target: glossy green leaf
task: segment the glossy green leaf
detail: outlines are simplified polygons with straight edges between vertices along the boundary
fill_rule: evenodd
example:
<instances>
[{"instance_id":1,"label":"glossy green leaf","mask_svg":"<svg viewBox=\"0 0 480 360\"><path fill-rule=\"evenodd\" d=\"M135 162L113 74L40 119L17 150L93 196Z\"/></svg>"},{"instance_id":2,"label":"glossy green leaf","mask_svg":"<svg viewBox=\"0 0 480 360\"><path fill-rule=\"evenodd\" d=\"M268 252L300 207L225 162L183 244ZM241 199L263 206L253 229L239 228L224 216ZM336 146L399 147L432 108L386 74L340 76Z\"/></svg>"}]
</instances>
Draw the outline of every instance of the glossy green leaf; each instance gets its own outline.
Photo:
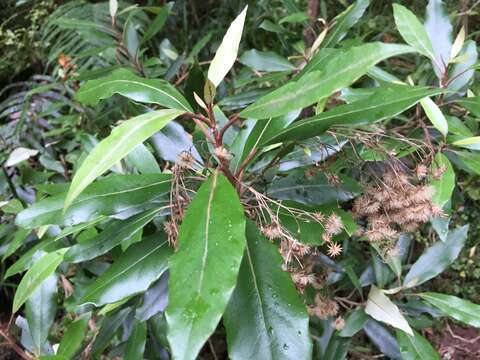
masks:
<instances>
[{"instance_id":1,"label":"glossy green leaf","mask_svg":"<svg viewBox=\"0 0 480 360\"><path fill-rule=\"evenodd\" d=\"M131 332L127 342L125 350L123 360L136 360L143 359L143 354L145 350L146 339L147 333L147 322L142 322L136 321Z\"/></svg>"},{"instance_id":2,"label":"glossy green leaf","mask_svg":"<svg viewBox=\"0 0 480 360\"><path fill-rule=\"evenodd\" d=\"M12 240L11 241L8 246L2 258L2 262L3 261L15 252L18 248L22 246L24 242L27 238L31 231L30 229L23 229L21 228L16 230Z\"/></svg>"},{"instance_id":3,"label":"glossy green leaf","mask_svg":"<svg viewBox=\"0 0 480 360\"><path fill-rule=\"evenodd\" d=\"M113 303L136 294L143 292L166 271L168 264L168 260L171 250L163 236L153 235L132 246L115 261L101 276L96 279L94 283L87 288L83 297L80 303L93 303L96 307L109 303Z\"/></svg>"},{"instance_id":4,"label":"glossy green leaf","mask_svg":"<svg viewBox=\"0 0 480 360\"><path fill-rule=\"evenodd\" d=\"M169 304L166 310L166 316L169 327L168 338L174 359L178 360L195 359L203 344L215 329L225 309L236 284L237 276L245 246L245 220L242 206L235 190L225 177L215 171L200 188L189 206L180 228L178 241L179 245L178 251L170 258Z\"/></svg>"},{"instance_id":5,"label":"glossy green leaf","mask_svg":"<svg viewBox=\"0 0 480 360\"><path fill-rule=\"evenodd\" d=\"M447 315L463 323L480 329L480 306L469 301L454 296L438 293L428 292L418 294L421 298L442 311Z\"/></svg>"},{"instance_id":6,"label":"glossy green leaf","mask_svg":"<svg viewBox=\"0 0 480 360\"><path fill-rule=\"evenodd\" d=\"M412 336L413 334L412 330L408 323L400 312L397 306L380 290L373 285L372 284L370 291L365 310L365 313L377 320L383 322L401 330Z\"/></svg>"},{"instance_id":7,"label":"glossy green leaf","mask_svg":"<svg viewBox=\"0 0 480 360\"><path fill-rule=\"evenodd\" d=\"M55 320L57 287L57 277L54 273L41 281L41 282L34 292L28 297L25 306L25 312L34 348L34 352L37 356L42 354L42 349L48 337L50 328Z\"/></svg>"},{"instance_id":8,"label":"glossy green leaf","mask_svg":"<svg viewBox=\"0 0 480 360\"><path fill-rule=\"evenodd\" d=\"M136 236L143 228L147 224L157 215L160 209L154 208L133 216L127 219L112 223L98 235L84 242L81 242L69 248L69 249L65 255L65 261L77 263L90 260L107 252L116 246L128 241Z\"/></svg>"},{"instance_id":9,"label":"glossy green leaf","mask_svg":"<svg viewBox=\"0 0 480 360\"><path fill-rule=\"evenodd\" d=\"M303 76L298 80L293 80L276 90L264 96L241 112L241 117L260 119L282 115L291 111L311 105L350 85L363 75L377 63L390 57L414 51L411 47L403 45L378 43L370 43L355 47L331 57L322 70L312 71Z\"/></svg>"},{"instance_id":10,"label":"glossy green leaf","mask_svg":"<svg viewBox=\"0 0 480 360\"><path fill-rule=\"evenodd\" d=\"M448 124L446 119L442 112L436 103L432 101L429 97L426 97L420 101L420 102L425 113L428 118L437 130L445 137L448 132Z\"/></svg>"},{"instance_id":11,"label":"glossy green leaf","mask_svg":"<svg viewBox=\"0 0 480 360\"><path fill-rule=\"evenodd\" d=\"M450 162L446 156L439 152L435 157L435 158L432 164L432 172L439 168L443 168L446 170L437 178L430 178L430 186L432 186L435 191L432 197L432 201L436 204L442 207L449 201L452 195L453 191L455 187L455 173L453 168Z\"/></svg>"},{"instance_id":12,"label":"glossy green leaf","mask_svg":"<svg viewBox=\"0 0 480 360\"><path fill-rule=\"evenodd\" d=\"M308 325L309 321L305 306L301 300L288 273L282 270L283 261L276 247L260 234L255 223L249 222L247 226L247 243L244 256L240 270L238 282L230 301L224 317L224 322L227 332L228 353L231 359L248 359L252 358L270 360L293 359L310 359L312 349Z\"/></svg>"},{"instance_id":13,"label":"glossy green leaf","mask_svg":"<svg viewBox=\"0 0 480 360\"><path fill-rule=\"evenodd\" d=\"M394 16L396 26L405 41L419 52L433 60L435 60L435 55L431 41L424 27L415 15L415 14L400 4L393 4Z\"/></svg>"},{"instance_id":14,"label":"glossy green leaf","mask_svg":"<svg viewBox=\"0 0 480 360\"><path fill-rule=\"evenodd\" d=\"M373 344L384 354L388 357L395 360L400 360L401 356L396 338L382 325L378 322L374 320L370 319L366 322L363 330Z\"/></svg>"},{"instance_id":15,"label":"glossy green leaf","mask_svg":"<svg viewBox=\"0 0 480 360\"><path fill-rule=\"evenodd\" d=\"M150 112L143 114L126 121L114 129L110 135L99 143L82 163L80 167L76 172L74 176L65 200L65 209L67 209L83 190L99 176L100 176L124 157L137 146L162 128L170 121L183 113L184 111L169 109Z\"/></svg>"},{"instance_id":16,"label":"glossy green leaf","mask_svg":"<svg viewBox=\"0 0 480 360\"><path fill-rule=\"evenodd\" d=\"M466 241L469 225L464 225L466 226L459 227L449 232L447 238L444 242L438 241L424 252L412 266L405 277L404 282L404 287L413 287L425 282L435 277L445 270L458 256Z\"/></svg>"},{"instance_id":17,"label":"glossy green leaf","mask_svg":"<svg viewBox=\"0 0 480 360\"><path fill-rule=\"evenodd\" d=\"M347 201L360 194L362 190L358 183L348 177L340 176L340 185L333 185L329 183L327 178L324 173L319 172L310 177L306 177L303 171L292 171L287 176L274 179L271 184L267 189L267 195L277 199L294 201L308 205L318 205Z\"/></svg>"},{"instance_id":18,"label":"glossy green leaf","mask_svg":"<svg viewBox=\"0 0 480 360\"><path fill-rule=\"evenodd\" d=\"M474 64L478 62L478 53L476 41L470 40L465 42L460 54L456 57L463 60L454 64L451 73L449 77L451 81L446 88L463 93L465 93L469 85L473 78L475 71L473 68Z\"/></svg>"},{"instance_id":19,"label":"glossy green leaf","mask_svg":"<svg viewBox=\"0 0 480 360\"><path fill-rule=\"evenodd\" d=\"M61 340L56 354L60 356L64 359L68 360L73 358L76 353L80 348L85 338L85 331L91 316L91 312L83 314L74 321L68 325Z\"/></svg>"},{"instance_id":20,"label":"glossy green leaf","mask_svg":"<svg viewBox=\"0 0 480 360\"><path fill-rule=\"evenodd\" d=\"M460 147L466 148L472 150L480 150L480 136L473 136L475 137L470 137L454 141L452 144L453 145Z\"/></svg>"},{"instance_id":21,"label":"glossy green leaf","mask_svg":"<svg viewBox=\"0 0 480 360\"><path fill-rule=\"evenodd\" d=\"M64 253L68 249L62 249L54 252L48 253L35 262L23 277L16 290L13 302L12 313L17 312L24 303L41 284L46 279L51 275L52 275L58 266L63 260Z\"/></svg>"},{"instance_id":22,"label":"glossy green leaf","mask_svg":"<svg viewBox=\"0 0 480 360\"><path fill-rule=\"evenodd\" d=\"M415 87L399 85L379 88L370 96L364 99L356 101L350 104L342 105L336 107L331 110L310 118L299 121L294 123L267 141L270 144L287 140L299 140L317 136L325 132L331 125L357 126L371 123L394 117L414 105L424 97L439 94L441 90L422 87Z\"/></svg>"},{"instance_id":23,"label":"glossy green leaf","mask_svg":"<svg viewBox=\"0 0 480 360\"><path fill-rule=\"evenodd\" d=\"M335 46L336 44L344 38L350 28L357 23L364 13L370 2L370 0L357 0L344 11L334 18L335 23L334 27L328 32L326 37L324 41L322 42L322 46L327 48Z\"/></svg>"},{"instance_id":24,"label":"glossy green leaf","mask_svg":"<svg viewBox=\"0 0 480 360\"><path fill-rule=\"evenodd\" d=\"M103 321L100 329L96 336L94 344L92 348L92 353L94 358L100 358L100 355L103 351L109 344L112 338L115 336L118 329L124 322L127 317L131 311L131 308L126 307L110 315L105 317Z\"/></svg>"},{"instance_id":25,"label":"glossy green leaf","mask_svg":"<svg viewBox=\"0 0 480 360\"><path fill-rule=\"evenodd\" d=\"M156 159L152 153L148 149L144 144L139 144L127 155L126 162L129 165L133 167L143 174L154 173L160 173L161 171Z\"/></svg>"},{"instance_id":26,"label":"glossy green leaf","mask_svg":"<svg viewBox=\"0 0 480 360\"><path fill-rule=\"evenodd\" d=\"M164 80L154 79L147 79L139 77L129 70L121 68L102 78L88 81L82 86L76 94L76 99L83 104L92 106L97 105L100 100L108 98L115 94L119 94L137 102L156 104L172 109L177 109L183 111L192 111L188 102L174 87Z\"/></svg>"},{"instance_id":27,"label":"glossy green leaf","mask_svg":"<svg viewBox=\"0 0 480 360\"><path fill-rule=\"evenodd\" d=\"M210 64L208 71L208 79L217 87L230 70L236 60L239 46L242 35L246 14L248 8L248 4L231 24L225 35Z\"/></svg>"},{"instance_id":28,"label":"glossy green leaf","mask_svg":"<svg viewBox=\"0 0 480 360\"><path fill-rule=\"evenodd\" d=\"M343 337L352 337L363 328L365 324L368 319L368 317L363 309L359 308L349 314L345 321L345 325L338 334L338 336Z\"/></svg>"},{"instance_id":29,"label":"glossy green leaf","mask_svg":"<svg viewBox=\"0 0 480 360\"><path fill-rule=\"evenodd\" d=\"M40 201L19 213L16 218L16 224L22 227L32 229L43 225L54 224L65 226L70 226L94 220L101 216L113 215L123 211L130 210L155 200L160 204L162 197L169 193L171 186L171 174L144 174L142 175L112 175L94 182L85 189L79 197L74 200L69 208L63 213L63 207L66 194L57 195Z\"/></svg>"},{"instance_id":30,"label":"glossy green leaf","mask_svg":"<svg viewBox=\"0 0 480 360\"><path fill-rule=\"evenodd\" d=\"M478 117L480 117L480 96L475 96L477 97L473 97L463 98L455 100L455 102L473 114Z\"/></svg>"},{"instance_id":31,"label":"glossy green leaf","mask_svg":"<svg viewBox=\"0 0 480 360\"><path fill-rule=\"evenodd\" d=\"M152 38L159 32L160 32L165 24L168 17L169 16L171 7L167 4L162 7L151 24L150 25L147 30L144 34L142 38L141 43L143 44L148 41Z\"/></svg>"},{"instance_id":32,"label":"glossy green leaf","mask_svg":"<svg viewBox=\"0 0 480 360\"><path fill-rule=\"evenodd\" d=\"M270 72L281 71L291 71L296 68L286 59L276 53L272 52L264 52L253 49L251 50L245 51L239 59L242 64L247 66L255 70L260 71Z\"/></svg>"},{"instance_id":33,"label":"glossy green leaf","mask_svg":"<svg viewBox=\"0 0 480 360\"><path fill-rule=\"evenodd\" d=\"M446 70L446 67L450 60L452 44L452 26L449 19L448 14L442 1L443 0L429 0L426 11L426 15L425 28L432 45L435 56L435 60L433 64L435 72L438 78L441 79Z\"/></svg>"},{"instance_id":34,"label":"glossy green leaf","mask_svg":"<svg viewBox=\"0 0 480 360\"><path fill-rule=\"evenodd\" d=\"M396 334L400 349L402 360L422 360L426 359L433 360L440 360L440 356L438 354L429 342L422 335L415 331L413 331L413 336L409 336L402 331L397 331Z\"/></svg>"}]
</instances>

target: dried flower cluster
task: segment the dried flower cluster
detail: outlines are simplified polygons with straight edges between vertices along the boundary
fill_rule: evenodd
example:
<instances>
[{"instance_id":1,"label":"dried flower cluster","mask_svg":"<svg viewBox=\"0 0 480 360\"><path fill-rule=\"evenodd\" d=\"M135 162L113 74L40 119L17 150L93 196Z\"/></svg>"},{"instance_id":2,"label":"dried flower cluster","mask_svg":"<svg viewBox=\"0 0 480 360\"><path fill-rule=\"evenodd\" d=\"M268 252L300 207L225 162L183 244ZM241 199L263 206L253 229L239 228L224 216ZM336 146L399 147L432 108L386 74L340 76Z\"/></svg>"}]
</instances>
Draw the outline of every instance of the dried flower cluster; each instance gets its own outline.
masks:
<instances>
[{"instance_id":1,"label":"dried flower cluster","mask_svg":"<svg viewBox=\"0 0 480 360\"><path fill-rule=\"evenodd\" d=\"M308 311L310 315L314 315L321 319L326 319L331 316L337 316L339 308L338 303L334 300L327 297L319 293L317 293L315 297L315 303L308 306Z\"/></svg>"},{"instance_id":2,"label":"dried flower cluster","mask_svg":"<svg viewBox=\"0 0 480 360\"><path fill-rule=\"evenodd\" d=\"M433 217L443 216L442 209L431 201L434 189L424 184L414 184L412 177L401 171L388 170L383 175L381 181L378 185L365 187L365 194L356 199L353 206L353 216L358 219L365 219L367 223L367 228L359 231L358 235L366 236L369 241L376 242L386 248L391 248L401 232L411 232L416 230L423 224L427 222ZM417 169L416 174L417 178L423 178L427 175L424 168Z\"/></svg>"}]
</instances>

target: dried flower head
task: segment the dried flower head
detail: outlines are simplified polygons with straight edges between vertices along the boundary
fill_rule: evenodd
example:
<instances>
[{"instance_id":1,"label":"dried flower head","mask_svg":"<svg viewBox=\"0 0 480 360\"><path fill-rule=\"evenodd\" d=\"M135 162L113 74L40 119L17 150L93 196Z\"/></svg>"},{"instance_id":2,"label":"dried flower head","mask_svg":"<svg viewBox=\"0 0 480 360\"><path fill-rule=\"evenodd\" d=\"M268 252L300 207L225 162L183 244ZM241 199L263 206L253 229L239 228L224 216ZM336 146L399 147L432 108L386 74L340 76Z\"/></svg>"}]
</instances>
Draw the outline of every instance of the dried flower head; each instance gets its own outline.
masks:
<instances>
[{"instance_id":1,"label":"dried flower head","mask_svg":"<svg viewBox=\"0 0 480 360\"><path fill-rule=\"evenodd\" d=\"M318 292L315 297L315 305L309 308L309 314L315 315L319 318L324 320L331 316L336 316L338 312L338 306L337 302L333 300L323 296Z\"/></svg>"},{"instance_id":2,"label":"dried flower head","mask_svg":"<svg viewBox=\"0 0 480 360\"><path fill-rule=\"evenodd\" d=\"M220 159L231 159L232 157L232 156L228 150L224 147L222 146L218 146L220 147L216 147L214 152L216 156Z\"/></svg>"},{"instance_id":3,"label":"dried flower head","mask_svg":"<svg viewBox=\"0 0 480 360\"><path fill-rule=\"evenodd\" d=\"M328 218L326 221L325 226L325 230L327 233L335 235L341 233L341 232L343 228L343 223L341 219L336 213L332 213Z\"/></svg>"},{"instance_id":4,"label":"dried flower head","mask_svg":"<svg viewBox=\"0 0 480 360\"><path fill-rule=\"evenodd\" d=\"M167 236L167 239L170 245L176 248L177 244L178 232L178 228L176 223L173 219L169 221L165 221L163 227L165 232Z\"/></svg>"},{"instance_id":5,"label":"dried flower head","mask_svg":"<svg viewBox=\"0 0 480 360\"><path fill-rule=\"evenodd\" d=\"M421 180L422 179L423 179L427 176L428 172L428 168L427 166L423 164L418 164L415 170L416 177Z\"/></svg>"},{"instance_id":6,"label":"dried flower head","mask_svg":"<svg viewBox=\"0 0 480 360\"><path fill-rule=\"evenodd\" d=\"M193 156L190 152L186 151L182 151L178 157L177 159L177 163L180 168L191 168L193 165L195 161L195 160Z\"/></svg>"},{"instance_id":7,"label":"dried flower head","mask_svg":"<svg viewBox=\"0 0 480 360\"><path fill-rule=\"evenodd\" d=\"M342 330L344 328L345 324L345 320L340 316L339 315L332 323L333 327L338 331Z\"/></svg>"},{"instance_id":8,"label":"dried flower head","mask_svg":"<svg viewBox=\"0 0 480 360\"><path fill-rule=\"evenodd\" d=\"M333 257L335 257L341 254L342 250L342 248L340 244L334 242L330 242L328 245L328 250L327 252L328 256Z\"/></svg>"},{"instance_id":9,"label":"dried flower head","mask_svg":"<svg viewBox=\"0 0 480 360\"><path fill-rule=\"evenodd\" d=\"M272 223L261 227L261 231L269 240L278 239L282 237L282 234L280 226L278 223Z\"/></svg>"}]
</instances>

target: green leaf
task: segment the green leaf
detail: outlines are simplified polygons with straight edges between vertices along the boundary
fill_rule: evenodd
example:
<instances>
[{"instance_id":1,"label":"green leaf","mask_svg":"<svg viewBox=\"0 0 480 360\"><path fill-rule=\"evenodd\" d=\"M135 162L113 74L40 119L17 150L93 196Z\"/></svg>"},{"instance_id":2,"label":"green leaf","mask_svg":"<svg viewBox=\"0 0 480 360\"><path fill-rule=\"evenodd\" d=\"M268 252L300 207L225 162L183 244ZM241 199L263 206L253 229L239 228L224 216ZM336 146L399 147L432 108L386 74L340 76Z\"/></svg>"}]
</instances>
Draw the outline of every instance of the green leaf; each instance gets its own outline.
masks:
<instances>
[{"instance_id":1,"label":"green leaf","mask_svg":"<svg viewBox=\"0 0 480 360\"><path fill-rule=\"evenodd\" d=\"M259 71L273 72L278 71L291 71L296 68L286 59L276 53L272 52L264 52L253 49L244 52L239 60L241 64L248 66L253 69Z\"/></svg>"},{"instance_id":2,"label":"green leaf","mask_svg":"<svg viewBox=\"0 0 480 360\"><path fill-rule=\"evenodd\" d=\"M413 330L413 336L409 336L402 331L397 331L396 333L401 355L403 360L422 360L426 359L433 360L440 360L440 356L438 354L429 342L421 335L417 332Z\"/></svg>"},{"instance_id":3,"label":"green leaf","mask_svg":"<svg viewBox=\"0 0 480 360\"><path fill-rule=\"evenodd\" d=\"M435 57L435 61L431 63L434 67L435 73L440 80L446 71L446 65L450 62L452 43L452 26L449 19L448 14L442 1L443 0L430 0L426 10L426 15L425 28L431 42Z\"/></svg>"},{"instance_id":4,"label":"green leaf","mask_svg":"<svg viewBox=\"0 0 480 360\"><path fill-rule=\"evenodd\" d=\"M469 225L464 225L466 226L459 227L449 232L445 242L438 241L426 250L412 266L404 279L404 287L413 287L425 282L435 277L445 270L458 256L466 241Z\"/></svg>"},{"instance_id":5,"label":"green leaf","mask_svg":"<svg viewBox=\"0 0 480 360\"><path fill-rule=\"evenodd\" d=\"M329 183L327 178L324 173L319 172L310 177L306 177L303 170L298 171L292 171L287 176L274 179L267 190L267 195L277 199L294 201L308 205L318 205L347 201L353 198L357 195L361 193L362 189L355 181L342 175L340 177L340 185L333 185Z\"/></svg>"},{"instance_id":6,"label":"green leaf","mask_svg":"<svg viewBox=\"0 0 480 360\"><path fill-rule=\"evenodd\" d=\"M350 28L358 22L358 21L363 15L371 0L358 0L351 5L344 11L335 17L334 21L335 23L334 27L328 32L326 37L322 44L322 46L326 48L335 46L336 44L344 38Z\"/></svg>"},{"instance_id":7,"label":"green leaf","mask_svg":"<svg viewBox=\"0 0 480 360\"><path fill-rule=\"evenodd\" d=\"M453 191L455 187L455 173L451 164L447 157L441 153L438 153L435 158L432 164L432 171L434 172L439 168L443 168L446 170L437 178L430 178L430 185L434 188L435 192L432 197L432 201L439 206L442 207L449 201L452 195Z\"/></svg>"},{"instance_id":8,"label":"green leaf","mask_svg":"<svg viewBox=\"0 0 480 360\"><path fill-rule=\"evenodd\" d=\"M92 348L93 358L98 359L103 351L110 343L112 338L115 336L118 329L124 322L127 317L131 311L132 308L126 307L104 318L100 329L96 336L94 344Z\"/></svg>"},{"instance_id":9,"label":"green leaf","mask_svg":"<svg viewBox=\"0 0 480 360\"><path fill-rule=\"evenodd\" d=\"M99 277L85 290L85 294L79 303L93 303L96 307L109 303L113 303L136 294L143 292L166 271L168 263L167 263L171 250L168 245L163 236L153 235L132 246L124 253Z\"/></svg>"},{"instance_id":10,"label":"green leaf","mask_svg":"<svg viewBox=\"0 0 480 360\"><path fill-rule=\"evenodd\" d=\"M390 57L414 51L411 47L403 45L378 43L370 43L355 47L331 57L322 70L312 71L303 76L298 80L293 80L276 90L264 96L241 112L241 117L260 119L278 116L313 104L350 85L363 75L377 63Z\"/></svg>"},{"instance_id":11,"label":"green leaf","mask_svg":"<svg viewBox=\"0 0 480 360\"><path fill-rule=\"evenodd\" d=\"M203 344L215 329L227 305L229 299L234 289L245 245L245 220L242 206L235 190L225 177L218 172L214 172L200 188L189 206L180 228L178 241L179 245L178 251L170 258L169 304L166 310L166 316L169 327L168 338L173 356L176 360L195 359Z\"/></svg>"},{"instance_id":12,"label":"green leaf","mask_svg":"<svg viewBox=\"0 0 480 360\"><path fill-rule=\"evenodd\" d=\"M370 291L365 310L365 313L377 320L383 322L401 330L410 335L414 335L408 323L400 312L398 308L383 292L373 285L372 284Z\"/></svg>"},{"instance_id":13,"label":"green leaf","mask_svg":"<svg viewBox=\"0 0 480 360\"><path fill-rule=\"evenodd\" d=\"M427 292L427 293L416 294L429 303L442 311L447 315L463 323L480 329L480 306L469 301L453 296L439 293Z\"/></svg>"},{"instance_id":14,"label":"green leaf","mask_svg":"<svg viewBox=\"0 0 480 360\"><path fill-rule=\"evenodd\" d=\"M422 87L415 87L398 85L394 86L383 87L376 89L372 95L364 99L359 100L349 104L337 106L331 110L310 118L299 121L294 123L268 140L268 144L271 144L287 140L299 140L317 136L325 132L330 126L335 125L355 126L367 124L393 117L401 113L415 104L426 96L438 94L441 90Z\"/></svg>"},{"instance_id":15,"label":"green leaf","mask_svg":"<svg viewBox=\"0 0 480 360\"><path fill-rule=\"evenodd\" d=\"M396 26L405 41L420 53L435 61L435 55L431 41L424 27L415 15L415 14L403 6L398 4L393 4L394 16Z\"/></svg>"},{"instance_id":16,"label":"green leaf","mask_svg":"<svg viewBox=\"0 0 480 360\"><path fill-rule=\"evenodd\" d=\"M480 96L476 96L476 97L463 98L455 100L455 102L473 114L478 117L480 117Z\"/></svg>"},{"instance_id":17,"label":"green leaf","mask_svg":"<svg viewBox=\"0 0 480 360\"><path fill-rule=\"evenodd\" d=\"M22 246L24 242L27 238L31 231L30 229L24 229L20 228L16 230L13 238L9 244L3 256L2 261L3 261L14 253L18 248Z\"/></svg>"},{"instance_id":18,"label":"green leaf","mask_svg":"<svg viewBox=\"0 0 480 360\"><path fill-rule=\"evenodd\" d=\"M123 360L136 360L143 359L143 355L145 350L145 346L147 333L147 326L146 322L142 322L136 321L128 339L125 350Z\"/></svg>"},{"instance_id":19,"label":"green leaf","mask_svg":"<svg viewBox=\"0 0 480 360\"><path fill-rule=\"evenodd\" d=\"M130 165L137 169L140 173L144 174L149 173L160 173L161 171L156 159L153 155L144 144L139 144L127 155L126 162Z\"/></svg>"},{"instance_id":20,"label":"green leaf","mask_svg":"<svg viewBox=\"0 0 480 360\"><path fill-rule=\"evenodd\" d=\"M282 259L277 248L264 237L260 235L255 223L249 222L247 226L247 243L244 256L240 270L238 282L230 301L224 317L224 322L227 332L228 354L233 359L247 359L251 358L262 359L310 359L312 349L308 325L309 321L305 306L301 300L288 273L282 270Z\"/></svg>"},{"instance_id":21,"label":"green leaf","mask_svg":"<svg viewBox=\"0 0 480 360\"><path fill-rule=\"evenodd\" d=\"M208 72L208 79L217 87L230 70L236 60L239 46L242 35L246 14L248 8L248 4L231 24L225 35L210 64Z\"/></svg>"},{"instance_id":22,"label":"green leaf","mask_svg":"<svg viewBox=\"0 0 480 360\"><path fill-rule=\"evenodd\" d=\"M34 351L37 356L42 353L42 349L47 339L51 325L53 324L55 318L56 308L57 280L56 274L52 274L44 279L26 301L25 312L34 348Z\"/></svg>"},{"instance_id":23,"label":"green leaf","mask_svg":"<svg viewBox=\"0 0 480 360\"><path fill-rule=\"evenodd\" d=\"M480 136L473 136L475 137L470 137L459 140L452 142L452 146L453 145L473 150L480 150Z\"/></svg>"},{"instance_id":24,"label":"green leaf","mask_svg":"<svg viewBox=\"0 0 480 360\"><path fill-rule=\"evenodd\" d=\"M15 221L18 226L30 229L49 224L57 224L63 226L71 226L84 222L93 221L99 217L112 215L141 206L154 200L158 202L171 190L171 174L144 174L142 175L112 175L97 181L88 186L79 197L75 199L65 213L62 212L66 194L57 195L40 201L19 213Z\"/></svg>"},{"instance_id":25,"label":"green leaf","mask_svg":"<svg viewBox=\"0 0 480 360\"><path fill-rule=\"evenodd\" d=\"M65 261L77 263L90 260L107 252L116 246L133 238L140 232L142 231L143 227L151 221L158 213L161 209L155 208L138 214L131 217L126 220L122 220L109 225L109 226L98 235L84 242L79 243L69 248L69 249L65 255Z\"/></svg>"},{"instance_id":26,"label":"green leaf","mask_svg":"<svg viewBox=\"0 0 480 360\"><path fill-rule=\"evenodd\" d=\"M448 124L446 119L442 112L436 103L432 101L428 96L420 101L426 115L437 130L445 137L448 132Z\"/></svg>"},{"instance_id":27,"label":"green leaf","mask_svg":"<svg viewBox=\"0 0 480 360\"><path fill-rule=\"evenodd\" d=\"M345 324L341 331L338 334L338 336L343 337L352 337L363 328L367 320L369 319L365 312L362 308L359 308L349 314L349 315L345 321Z\"/></svg>"},{"instance_id":28,"label":"green leaf","mask_svg":"<svg viewBox=\"0 0 480 360\"><path fill-rule=\"evenodd\" d=\"M51 275L52 275L58 266L63 260L63 256L67 249L62 249L54 252L48 253L43 256L31 266L31 267L23 277L16 290L13 302L12 313L16 313L25 302L41 284L46 279Z\"/></svg>"},{"instance_id":29,"label":"green leaf","mask_svg":"<svg viewBox=\"0 0 480 360\"><path fill-rule=\"evenodd\" d=\"M87 157L75 174L66 197L64 206L66 210L71 205L73 201L88 185L114 165L124 157L137 146L162 128L170 121L184 112L179 110L166 109L146 113L126 121L114 129L110 135L99 143Z\"/></svg>"},{"instance_id":30,"label":"green leaf","mask_svg":"<svg viewBox=\"0 0 480 360\"><path fill-rule=\"evenodd\" d=\"M475 71L472 67L477 62L478 58L478 53L476 41L470 40L465 42L460 54L456 57L463 60L454 64L452 71L449 77L451 80L447 87L449 89L460 92L465 93L470 83L473 78Z\"/></svg>"},{"instance_id":31,"label":"green leaf","mask_svg":"<svg viewBox=\"0 0 480 360\"><path fill-rule=\"evenodd\" d=\"M155 18L151 23L144 34L141 41L141 45L148 41L152 38L159 32L160 32L165 24L168 17L169 16L171 7L167 4L162 7Z\"/></svg>"},{"instance_id":32,"label":"green leaf","mask_svg":"<svg viewBox=\"0 0 480 360\"><path fill-rule=\"evenodd\" d=\"M82 343L85 338L85 332L92 313L85 313L68 325L65 331L58 348L57 354L63 358L68 360L73 358L76 353L80 348Z\"/></svg>"},{"instance_id":33,"label":"green leaf","mask_svg":"<svg viewBox=\"0 0 480 360\"><path fill-rule=\"evenodd\" d=\"M119 94L137 102L152 104L157 104L171 109L175 109L183 111L193 111L188 102L174 87L164 80L154 79L147 79L139 77L127 69L122 68L112 72L110 75L102 78L88 81L80 88L75 97L78 101L86 105L94 106L98 104L100 100L109 98L115 94Z\"/></svg>"}]
</instances>

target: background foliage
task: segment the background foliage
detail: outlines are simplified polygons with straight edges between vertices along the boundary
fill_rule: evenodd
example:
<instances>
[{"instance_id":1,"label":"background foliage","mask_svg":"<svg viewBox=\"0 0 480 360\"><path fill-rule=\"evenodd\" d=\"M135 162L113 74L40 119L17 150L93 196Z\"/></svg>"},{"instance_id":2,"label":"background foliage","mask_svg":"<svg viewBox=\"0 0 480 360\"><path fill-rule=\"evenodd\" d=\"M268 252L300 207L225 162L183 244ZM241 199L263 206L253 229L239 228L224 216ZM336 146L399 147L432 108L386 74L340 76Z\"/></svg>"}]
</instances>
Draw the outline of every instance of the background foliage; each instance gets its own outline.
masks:
<instances>
[{"instance_id":1,"label":"background foliage","mask_svg":"<svg viewBox=\"0 0 480 360\"><path fill-rule=\"evenodd\" d=\"M120 2L113 18L109 2L8 0L0 11L1 80L0 105L0 174L1 336L5 342L1 356L50 359L95 358L155 359L226 358L317 359L372 358L381 353L393 359L458 358L466 353L480 355L475 329L479 327L478 265L480 145L479 128L480 107L477 45L479 26L477 1L370 1L315 1L269 0L249 2L238 54L229 49L218 62L228 75L212 86L211 63L229 26L247 4L243 1ZM236 61L232 69L224 63L231 54Z\"/></svg>"}]
</instances>

